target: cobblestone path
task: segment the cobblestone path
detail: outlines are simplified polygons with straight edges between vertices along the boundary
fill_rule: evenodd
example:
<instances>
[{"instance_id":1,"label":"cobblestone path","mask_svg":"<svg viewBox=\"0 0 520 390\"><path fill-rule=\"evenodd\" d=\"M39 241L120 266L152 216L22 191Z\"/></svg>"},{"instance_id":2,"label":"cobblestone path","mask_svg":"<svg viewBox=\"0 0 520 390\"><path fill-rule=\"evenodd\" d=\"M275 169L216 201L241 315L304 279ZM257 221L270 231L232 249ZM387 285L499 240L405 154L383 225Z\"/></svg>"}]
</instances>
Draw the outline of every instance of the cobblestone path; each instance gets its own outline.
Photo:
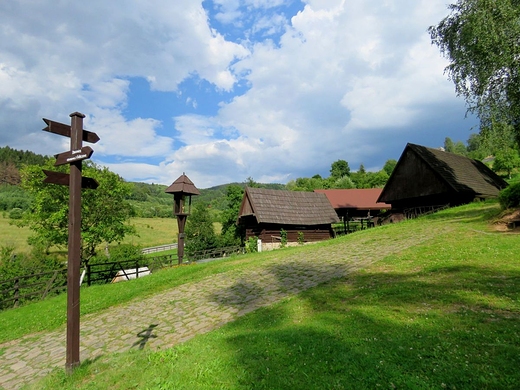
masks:
<instances>
[{"instance_id":1,"label":"cobblestone path","mask_svg":"<svg viewBox=\"0 0 520 390\"><path fill-rule=\"evenodd\" d=\"M144 299L129 302L100 313L86 315L81 318L81 362L105 354L127 351L132 348L149 348L153 349L170 347L183 342L198 334L208 332L260 307L269 305L330 280L340 278L387 256L423 242L447 231L446 227L437 226L433 229L424 227L423 231L405 232L399 237L392 235L375 241L370 234L360 234L356 239L344 244L319 246L312 253L295 251L280 254L241 271L233 271L209 277L197 282L182 285ZM44 375L54 368L65 366L65 327L55 331L30 335L0 345L0 386L7 390L15 389Z\"/></svg>"}]
</instances>

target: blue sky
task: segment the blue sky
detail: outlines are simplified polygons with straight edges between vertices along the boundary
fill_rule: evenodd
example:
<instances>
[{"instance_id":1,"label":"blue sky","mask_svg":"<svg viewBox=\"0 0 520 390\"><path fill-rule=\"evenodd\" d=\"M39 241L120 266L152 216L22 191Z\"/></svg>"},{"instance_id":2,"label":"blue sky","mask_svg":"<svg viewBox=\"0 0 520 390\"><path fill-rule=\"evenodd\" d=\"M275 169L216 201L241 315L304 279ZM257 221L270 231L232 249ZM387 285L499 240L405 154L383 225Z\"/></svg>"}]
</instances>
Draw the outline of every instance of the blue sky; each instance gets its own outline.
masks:
<instances>
[{"instance_id":1,"label":"blue sky","mask_svg":"<svg viewBox=\"0 0 520 390\"><path fill-rule=\"evenodd\" d=\"M178 0L120 1L90 0L87 5L76 1L0 1L0 145L51 155L69 150L68 140L42 131L43 117L70 124L69 114L78 110L86 115L84 127L99 134L100 142L94 145L93 162L107 166L129 181L169 184L185 171L199 188L247 180L284 183L297 177L328 176L331 163L339 159L347 160L354 171L362 164L369 170L380 170L387 159L398 159L408 141L432 147L442 147L445 137L466 141L478 122L467 115L464 101L455 95L454 88L443 72L446 62L431 43L426 29L447 15L446 1L430 0L288 0Z\"/></svg>"}]
</instances>

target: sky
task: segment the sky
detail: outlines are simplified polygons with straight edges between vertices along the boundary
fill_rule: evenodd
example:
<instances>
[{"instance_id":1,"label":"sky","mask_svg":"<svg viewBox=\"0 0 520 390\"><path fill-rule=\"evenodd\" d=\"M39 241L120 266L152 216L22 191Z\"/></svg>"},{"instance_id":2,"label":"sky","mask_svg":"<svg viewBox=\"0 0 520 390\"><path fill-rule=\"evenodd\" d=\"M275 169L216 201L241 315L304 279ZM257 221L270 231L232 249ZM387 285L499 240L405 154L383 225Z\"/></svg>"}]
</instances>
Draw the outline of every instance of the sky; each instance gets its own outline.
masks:
<instances>
[{"instance_id":1,"label":"sky","mask_svg":"<svg viewBox=\"0 0 520 390\"><path fill-rule=\"evenodd\" d=\"M92 161L121 175L125 180L169 185L184 172L200 189L249 179L264 183L285 183L298 177L329 176L332 162L345 159L354 172L362 163L366 170L379 171L388 159L398 159L408 142L431 147L443 146L445 137L465 142L478 125L476 118L466 115L465 100L456 96L453 85L444 72L447 62L431 42L427 29L448 15L447 0L135 0L91 0L84 2L69 0L0 0L0 145L47 155L70 151L70 139L42 131L44 118L69 124L71 112L84 113L84 128L97 134L101 140L93 146Z\"/></svg>"}]
</instances>

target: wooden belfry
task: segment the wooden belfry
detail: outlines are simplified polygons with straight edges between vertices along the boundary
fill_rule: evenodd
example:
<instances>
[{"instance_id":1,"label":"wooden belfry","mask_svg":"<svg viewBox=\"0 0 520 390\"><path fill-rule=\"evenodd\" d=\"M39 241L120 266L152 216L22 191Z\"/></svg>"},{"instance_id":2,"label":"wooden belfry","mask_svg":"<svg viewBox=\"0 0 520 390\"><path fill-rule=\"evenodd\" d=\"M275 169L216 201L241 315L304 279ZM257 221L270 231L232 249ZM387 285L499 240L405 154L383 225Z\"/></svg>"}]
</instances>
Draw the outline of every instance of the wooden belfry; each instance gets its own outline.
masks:
<instances>
[{"instance_id":1,"label":"wooden belfry","mask_svg":"<svg viewBox=\"0 0 520 390\"><path fill-rule=\"evenodd\" d=\"M191 180L183 173L180 177L171 184L165 191L167 193L173 194L174 198L174 215L176 216L178 224L178 263L179 265L183 263L184 251L184 240L185 236L184 231L186 220L191 210L191 199L192 195L200 195L199 191ZM186 205L186 200L188 201Z\"/></svg>"}]
</instances>

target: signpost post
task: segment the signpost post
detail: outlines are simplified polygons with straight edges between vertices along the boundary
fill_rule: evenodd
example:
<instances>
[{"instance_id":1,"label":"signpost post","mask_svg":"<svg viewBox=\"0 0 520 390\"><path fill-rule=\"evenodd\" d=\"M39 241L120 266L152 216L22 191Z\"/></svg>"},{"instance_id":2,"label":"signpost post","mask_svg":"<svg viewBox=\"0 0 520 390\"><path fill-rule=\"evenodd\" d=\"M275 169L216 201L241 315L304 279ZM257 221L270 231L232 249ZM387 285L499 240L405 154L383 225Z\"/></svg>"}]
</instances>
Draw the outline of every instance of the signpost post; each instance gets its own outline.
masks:
<instances>
[{"instance_id":1,"label":"signpost post","mask_svg":"<svg viewBox=\"0 0 520 390\"><path fill-rule=\"evenodd\" d=\"M70 175L49 171L44 171L47 177L43 182L65 185L69 185L69 216L68 239L67 306L66 366L67 373L71 373L80 363L80 282L81 244L81 188L97 188L97 182L93 179L82 177L82 160L90 158L93 152L91 148L82 146L82 140L95 144L99 139L97 134L83 130L83 118L86 116L78 112L71 113L71 126L49 120L43 119L48 126L42 130L71 138L70 151L56 155L56 166L70 163Z\"/></svg>"}]
</instances>

